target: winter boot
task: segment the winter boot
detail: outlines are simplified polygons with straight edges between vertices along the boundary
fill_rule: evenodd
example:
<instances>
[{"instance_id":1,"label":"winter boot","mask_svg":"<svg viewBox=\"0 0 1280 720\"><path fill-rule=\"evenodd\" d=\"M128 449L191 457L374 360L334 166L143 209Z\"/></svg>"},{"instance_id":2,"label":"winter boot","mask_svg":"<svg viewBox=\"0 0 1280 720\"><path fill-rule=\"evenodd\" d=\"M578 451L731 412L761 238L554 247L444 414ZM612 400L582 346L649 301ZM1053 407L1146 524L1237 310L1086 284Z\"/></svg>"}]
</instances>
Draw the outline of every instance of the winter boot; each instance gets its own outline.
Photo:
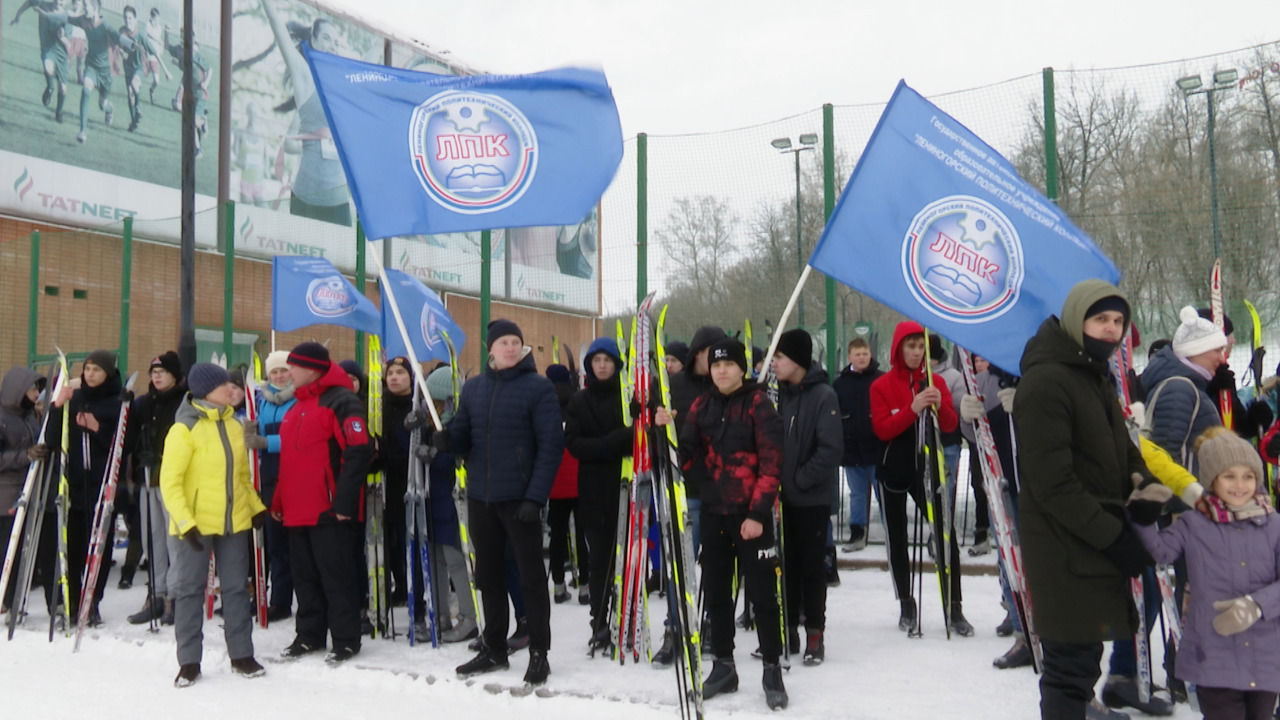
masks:
<instances>
[{"instance_id":1,"label":"winter boot","mask_svg":"<svg viewBox=\"0 0 1280 720\"><path fill-rule=\"evenodd\" d=\"M325 663L331 666L339 665L349 660L355 656L360 652L360 646L358 645L344 645L336 646L325 656Z\"/></svg>"},{"instance_id":2,"label":"winter boot","mask_svg":"<svg viewBox=\"0 0 1280 720\"><path fill-rule=\"evenodd\" d=\"M553 599L556 604L562 604L571 599L571 595L563 583L555 583L554 588L554 594Z\"/></svg>"},{"instance_id":3,"label":"winter boot","mask_svg":"<svg viewBox=\"0 0 1280 720\"><path fill-rule=\"evenodd\" d=\"M316 645L304 641L300 638L296 638L293 642L282 651L281 656L285 659L296 659L304 656L324 649L323 643Z\"/></svg>"},{"instance_id":4,"label":"winter boot","mask_svg":"<svg viewBox=\"0 0 1280 720\"><path fill-rule=\"evenodd\" d=\"M511 636L508 640L508 653L510 654L528 647L530 640L527 617L518 619L516 628Z\"/></svg>"},{"instance_id":5,"label":"winter boot","mask_svg":"<svg viewBox=\"0 0 1280 720\"><path fill-rule=\"evenodd\" d=\"M962 611L962 607L960 603L953 603L951 613L951 623L950 628L952 633L956 634L962 637L972 637L974 634L974 628L964 616Z\"/></svg>"},{"instance_id":6,"label":"winter boot","mask_svg":"<svg viewBox=\"0 0 1280 720\"><path fill-rule=\"evenodd\" d=\"M252 656L248 656L243 658L234 659L230 661L233 672L247 678L255 678L265 674L265 668Z\"/></svg>"},{"instance_id":7,"label":"winter boot","mask_svg":"<svg viewBox=\"0 0 1280 720\"><path fill-rule=\"evenodd\" d=\"M446 632L441 636L441 640L446 643L454 643L469 640L478 636L478 627L474 619L470 618L461 618L457 624L450 630Z\"/></svg>"},{"instance_id":8,"label":"winter boot","mask_svg":"<svg viewBox=\"0 0 1280 720\"><path fill-rule=\"evenodd\" d=\"M670 666L673 661L675 652L675 638L669 627L664 632L663 640L661 648L652 656L651 664L662 666Z\"/></svg>"},{"instance_id":9,"label":"winter boot","mask_svg":"<svg viewBox=\"0 0 1280 720\"><path fill-rule=\"evenodd\" d=\"M509 668L508 658L502 653L493 654L483 644L480 650L474 658L456 668L457 676L462 679L472 676L499 670L505 670Z\"/></svg>"},{"instance_id":10,"label":"winter boot","mask_svg":"<svg viewBox=\"0 0 1280 720\"><path fill-rule=\"evenodd\" d=\"M867 544L867 535L865 526L857 525L850 525L850 539L843 549L844 552L855 552L865 548Z\"/></svg>"},{"instance_id":11,"label":"winter boot","mask_svg":"<svg viewBox=\"0 0 1280 720\"><path fill-rule=\"evenodd\" d=\"M200 663L181 664L178 675L175 677L174 684L176 688L184 688L193 685L199 678L201 674Z\"/></svg>"},{"instance_id":12,"label":"winter boot","mask_svg":"<svg viewBox=\"0 0 1280 720\"><path fill-rule=\"evenodd\" d=\"M535 649L530 649L529 656L529 663L525 674L523 680L525 684L535 686L545 684L550 671L549 665L545 650Z\"/></svg>"},{"instance_id":13,"label":"winter boot","mask_svg":"<svg viewBox=\"0 0 1280 720\"><path fill-rule=\"evenodd\" d=\"M1129 715L1112 709L1107 707L1094 697L1086 706L1086 720L1131 720Z\"/></svg>"},{"instance_id":14,"label":"winter boot","mask_svg":"<svg viewBox=\"0 0 1280 720\"><path fill-rule=\"evenodd\" d=\"M838 571L838 565L836 553L836 548L834 546L825 548L824 555L824 568L827 587L838 587L841 583Z\"/></svg>"},{"instance_id":15,"label":"winter boot","mask_svg":"<svg viewBox=\"0 0 1280 720\"><path fill-rule=\"evenodd\" d=\"M589 648L592 653L599 652L603 652L607 654L611 654L612 640L610 631L608 627L602 627L594 631L589 641Z\"/></svg>"},{"instance_id":16,"label":"winter boot","mask_svg":"<svg viewBox=\"0 0 1280 720\"><path fill-rule=\"evenodd\" d=\"M590 604L589 588L587 584L583 583L578 587L578 603L583 606Z\"/></svg>"},{"instance_id":17,"label":"winter boot","mask_svg":"<svg viewBox=\"0 0 1280 720\"><path fill-rule=\"evenodd\" d=\"M900 600L900 618L898 624L898 629L909 633L916 629L917 625L917 611L914 601L909 597Z\"/></svg>"},{"instance_id":18,"label":"winter boot","mask_svg":"<svg viewBox=\"0 0 1280 720\"><path fill-rule=\"evenodd\" d=\"M738 626L744 629L749 630L753 629L755 625L751 607L749 599L744 602L744 610L738 617L736 621Z\"/></svg>"},{"instance_id":19,"label":"winter boot","mask_svg":"<svg viewBox=\"0 0 1280 720\"><path fill-rule=\"evenodd\" d=\"M996 634L1001 637L1007 637L1013 635L1014 629L1011 614L1007 611L1005 617L997 627L996 630Z\"/></svg>"},{"instance_id":20,"label":"winter boot","mask_svg":"<svg viewBox=\"0 0 1280 720\"><path fill-rule=\"evenodd\" d=\"M765 692L767 705L772 710L785 709L788 703L788 696L783 682L781 667L776 663L764 663L762 684Z\"/></svg>"},{"instance_id":21,"label":"winter boot","mask_svg":"<svg viewBox=\"0 0 1280 720\"><path fill-rule=\"evenodd\" d=\"M160 621L162 625L170 626L174 624L174 607L175 601L173 597L165 597L163 604L163 614Z\"/></svg>"},{"instance_id":22,"label":"winter boot","mask_svg":"<svg viewBox=\"0 0 1280 720\"><path fill-rule=\"evenodd\" d=\"M711 672L703 682L703 700L710 699L720 694L738 691L738 677L733 659L729 658L717 658L714 662Z\"/></svg>"},{"instance_id":23,"label":"winter boot","mask_svg":"<svg viewBox=\"0 0 1280 720\"><path fill-rule=\"evenodd\" d=\"M803 664L809 666L816 666L821 664L824 660L825 651L824 640L824 633L823 629L807 630L806 646L803 657Z\"/></svg>"},{"instance_id":24,"label":"winter boot","mask_svg":"<svg viewBox=\"0 0 1280 720\"><path fill-rule=\"evenodd\" d=\"M267 612L267 618L269 623L274 622L279 622L289 618L292 614L291 608L286 605L282 606L278 605L268 605Z\"/></svg>"},{"instance_id":25,"label":"winter boot","mask_svg":"<svg viewBox=\"0 0 1280 720\"><path fill-rule=\"evenodd\" d=\"M1107 680L1101 696L1103 703L1110 708L1132 707L1147 715L1162 716L1168 716L1173 714L1173 704L1167 700L1152 694L1146 702L1140 700L1135 678L1116 675L1110 675Z\"/></svg>"},{"instance_id":26,"label":"winter boot","mask_svg":"<svg viewBox=\"0 0 1280 720\"><path fill-rule=\"evenodd\" d=\"M1020 636L1015 639L1013 646L1003 655L993 660L992 665L999 669L1008 669L1029 666L1032 662L1032 655L1031 651L1023 637Z\"/></svg>"},{"instance_id":27,"label":"winter boot","mask_svg":"<svg viewBox=\"0 0 1280 720\"><path fill-rule=\"evenodd\" d=\"M136 613L128 616L127 621L129 624L136 625L147 624L153 620L157 620L161 618L163 614L163 601L160 597L144 596L144 602L142 608Z\"/></svg>"}]
</instances>

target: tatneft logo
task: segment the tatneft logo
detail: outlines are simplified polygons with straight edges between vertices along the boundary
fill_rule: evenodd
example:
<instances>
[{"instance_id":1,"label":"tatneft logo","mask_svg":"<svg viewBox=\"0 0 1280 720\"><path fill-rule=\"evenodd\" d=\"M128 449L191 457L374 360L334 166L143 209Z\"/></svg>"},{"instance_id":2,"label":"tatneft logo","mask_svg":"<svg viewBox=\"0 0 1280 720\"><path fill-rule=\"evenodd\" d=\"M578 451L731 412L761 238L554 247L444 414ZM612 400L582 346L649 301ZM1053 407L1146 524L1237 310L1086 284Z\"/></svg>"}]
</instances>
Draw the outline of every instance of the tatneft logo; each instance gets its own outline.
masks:
<instances>
[{"instance_id":1,"label":"tatneft logo","mask_svg":"<svg viewBox=\"0 0 1280 720\"><path fill-rule=\"evenodd\" d=\"M408 252L406 251L401 254L398 264L398 269L425 282L433 282L447 284L456 287L461 287L463 283L463 277L461 273L439 270L415 264L410 260Z\"/></svg>"},{"instance_id":2,"label":"tatneft logo","mask_svg":"<svg viewBox=\"0 0 1280 720\"><path fill-rule=\"evenodd\" d=\"M24 167L13 183L13 187L18 196L20 202L26 202L28 194L33 195L32 201L38 201L42 208L70 215L82 215L104 219L113 220L136 216L138 211L72 196L42 192L38 190L33 191L35 187L34 178L29 169Z\"/></svg>"},{"instance_id":3,"label":"tatneft logo","mask_svg":"<svg viewBox=\"0 0 1280 720\"><path fill-rule=\"evenodd\" d=\"M256 228L251 217L247 217L242 223L238 232L241 246L253 246L270 252L274 255L293 255L315 257L324 257L326 253L325 247L283 240L256 233Z\"/></svg>"},{"instance_id":4,"label":"tatneft logo","mask_svg":"<svg viewBox=\"0 0 1280 720\"><path fill-rule=\"evenodd\" d=\"M565 293L540 288L536 288L526 284L525 277L522 273L517 279L516 287L519 294L530 299L538 301L560 304L564 304L566 300Z\"/></svg>"},{"instance_id":5,"label":"tatneft logo","mask_svg":"<svg viewBox=\"0 0 1280 720\"><path fill-rule=\"evenodd\" d=\"M913 219L904 240L902 256L902 269L907 286L917 301L935 315L960 323L976 323L996 318L1008 311L1017 301L1025 271L1021 243L1014 226L998 208L976 197L956 195L940 199L924 207Z\"/></svg>"},{"instance_id":6,"label":"tatneft logo","mask_svg":"<svg viewBox=\"0 0 1280 720\"><path fill-rule=\"evenodd\" d=\"M424 191L441 206L457 213L476 214L500 210L514 204L529 187L537 171L538 144L532 125L520 110L503 98L492 94L447 90L431 97L414 110L408 127L411 161Z\"/></svg>"}]
</instances>

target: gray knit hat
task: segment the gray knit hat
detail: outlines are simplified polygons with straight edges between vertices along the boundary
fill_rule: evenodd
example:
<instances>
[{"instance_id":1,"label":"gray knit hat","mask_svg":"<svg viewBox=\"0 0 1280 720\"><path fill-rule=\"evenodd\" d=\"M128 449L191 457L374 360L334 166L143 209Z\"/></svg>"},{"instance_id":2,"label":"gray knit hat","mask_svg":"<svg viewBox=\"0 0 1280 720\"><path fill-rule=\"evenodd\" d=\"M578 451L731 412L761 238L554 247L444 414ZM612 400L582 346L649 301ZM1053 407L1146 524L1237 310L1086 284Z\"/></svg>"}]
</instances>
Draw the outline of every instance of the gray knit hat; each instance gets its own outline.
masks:
<instances>
[{"instance_id":1,"label":"gray knit hat","mask_svg":"<svg viewBox=\"0 0 1280 720\"><path fill-rule=\"evenodd\" d=\"M1218 427L1207 430L1197 442L1197 455L1199 475L1205 488L1211 488L1216 477L1233 466L1241 465L1251 469L1260 484L1264 478L1263 469L1260 457L1251 444L1229 429Z\"/></svg>"}]
</instances>

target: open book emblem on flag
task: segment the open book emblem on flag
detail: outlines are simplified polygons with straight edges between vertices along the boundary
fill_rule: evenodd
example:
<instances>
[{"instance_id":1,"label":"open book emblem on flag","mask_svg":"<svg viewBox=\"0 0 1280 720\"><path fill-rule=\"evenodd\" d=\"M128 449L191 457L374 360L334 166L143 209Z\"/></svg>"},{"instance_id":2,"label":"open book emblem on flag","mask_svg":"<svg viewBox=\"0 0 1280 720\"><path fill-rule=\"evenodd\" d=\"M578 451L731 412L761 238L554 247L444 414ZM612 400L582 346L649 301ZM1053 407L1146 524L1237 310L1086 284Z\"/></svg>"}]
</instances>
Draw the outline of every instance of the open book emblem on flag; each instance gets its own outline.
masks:
<instances>
[{"instance_id":1,"label":"open book emblem on flag","mask_svg":"<svg viewBox=\"0 0 1280 720\"><path fill-rule=\"evenodd\" d=\"M953 195L930 203L913 218L903 246L902 267L907 286L920 304L944 318L961 323L983 322L1000 316L1016 303L1024 276L1022 250L1017 231L1008 218L993 205L973 196Z\"/></svg>"},{"instance_id":2,"label":"open book emblem on flag","mask_svg":"<svg viewBox=\"0 0 1280 720\"><path fill-rule=\"evenodd\" d=\"M415 171L425 192L444 208L463 213L484 213L502 209L517 201L529 186L537 170L538 144L532 125L522 112L503 98L493 94L448 90L430 97L413 111L409 124L409 144Z\"/></svg>"}]
</instances>

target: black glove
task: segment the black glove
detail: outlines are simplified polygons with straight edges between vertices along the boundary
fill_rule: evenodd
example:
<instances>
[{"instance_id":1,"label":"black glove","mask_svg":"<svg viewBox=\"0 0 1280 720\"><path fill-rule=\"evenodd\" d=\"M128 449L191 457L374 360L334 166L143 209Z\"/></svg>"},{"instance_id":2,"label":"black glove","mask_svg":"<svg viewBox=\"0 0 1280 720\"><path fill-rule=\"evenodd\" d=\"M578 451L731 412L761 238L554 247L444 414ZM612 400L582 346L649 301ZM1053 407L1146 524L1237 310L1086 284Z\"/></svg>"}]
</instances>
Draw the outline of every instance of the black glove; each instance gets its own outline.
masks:
<instances>
[{"instance_id":1,"label":"black glove","mask_svg":"<svg viewBox=\"0 0 1280 720\"><path fill-rule=\"evenodd\" d=\"M1153 561L1138 537L1126 525L1122 527L1120 535L1108 546L1101 551L1119 569L1124 576L1132 578L1140 576L1147 566L1153 565Z\"/></svg>"},{"instance_id":2,"label":"black glove","mask_svg":"<svg viewBox=\"0 0 1280 720\"><path fill-rule=\"evenodd\" d=\"M429 419L428 413L421 409L413 409L404 417L403 425L406 430L413 431L425 425Z\"/></svg>"},{"instance_id":3,"label":"black glove","mask_svg":"<svg viewBox=\"0 0 1280 720\"><path fill-rule=\"evenodd\" d=\"M517 511L516 516L517 520L527 523L540 522L541 505L529 500L523 500Z\"/></svg>"},{"instance_id":4,"label":"black glove","mask_svg":"<svg viewBox=\"0 0 1280 720\"><path fill-rule=\"evenodd\" d=\"M438 452L443 453L447 453L451 452L452 444L451 439L451 435L447 428L433 433L431 440L431 446Z\"/></svg>"},{"instance_id":5,"label":"black glove","mask_svg":"<svg viewBox=\"0 0 1280 720\"><path fill-rule=\"evenodd\" d=\"M1173 496L1172 490L1156 481L1152 480L1143 485L1132 492L1125 506L1129 517L1133 523L1144 526L1155 524L1163 512L1165 505Z\"/></svg>"},{"instance_id":6,"label":"black glove","mask_svg":"<svg viewBox=\"0 0 1280 720\"><path fill-rule=\"evenodd\" d=\"M1234 373L1225 362L1218 367L1212 379L1210 380L1206 389L1208 395L1216 401L1219 393L1224 390L1234 393L1236 387Z\"/></svg>"},{"instance_id":7,"label":"black glove","mask_svg":"<svg viewBox=\"0 0 1280 720\"><path fill-rule=\"evenodd\" d=\"M206 549L203 542L203 536L195 526L182 535L182 539L190 546L198 552L204 552Z\"/></svg>"},{"instance_id":8,"label":"black glove","mask_svg":"<svg viewBox=\"0 0 1280 720\"><path fill-rule=\"evenodd\" d=\"M1247 410L1248 426L1252 428L1269 428L1274 419L1274 416L1265 400L1258 399L1254 401Z\"/></svg>"},{"instance_id":9,"label":"black glove","mask_svg":"<svg viewBox=\"0 0 1280 720\"><path fill-rule=\"evenodd\" d=\"M26 454L29 461L34 462L48 457L50 451L49 446L43 443L39 443L31 446L27 449Z\"/></svg>"},{"instance_id":10,"label":"black glove","mask_svg":"<svg viewBox=\"0 0 1280 720\"><path fill-rule=\"evenodd\" d=\"M268 511L264 510L253 516L252 521L251 519L253 530L261 529L265 525L268 515Z\"/></svg>"},{"instance_id":11,"label":"black glove","mask_svg":"<svg viewBox=\"0 0 1280 720\"><path fill-rule=\"evenodd\" d=\"M119 397L122 403L132 403L135 397L134 391L127 389L123 389Z\"/></svg>"}]
</instances>

